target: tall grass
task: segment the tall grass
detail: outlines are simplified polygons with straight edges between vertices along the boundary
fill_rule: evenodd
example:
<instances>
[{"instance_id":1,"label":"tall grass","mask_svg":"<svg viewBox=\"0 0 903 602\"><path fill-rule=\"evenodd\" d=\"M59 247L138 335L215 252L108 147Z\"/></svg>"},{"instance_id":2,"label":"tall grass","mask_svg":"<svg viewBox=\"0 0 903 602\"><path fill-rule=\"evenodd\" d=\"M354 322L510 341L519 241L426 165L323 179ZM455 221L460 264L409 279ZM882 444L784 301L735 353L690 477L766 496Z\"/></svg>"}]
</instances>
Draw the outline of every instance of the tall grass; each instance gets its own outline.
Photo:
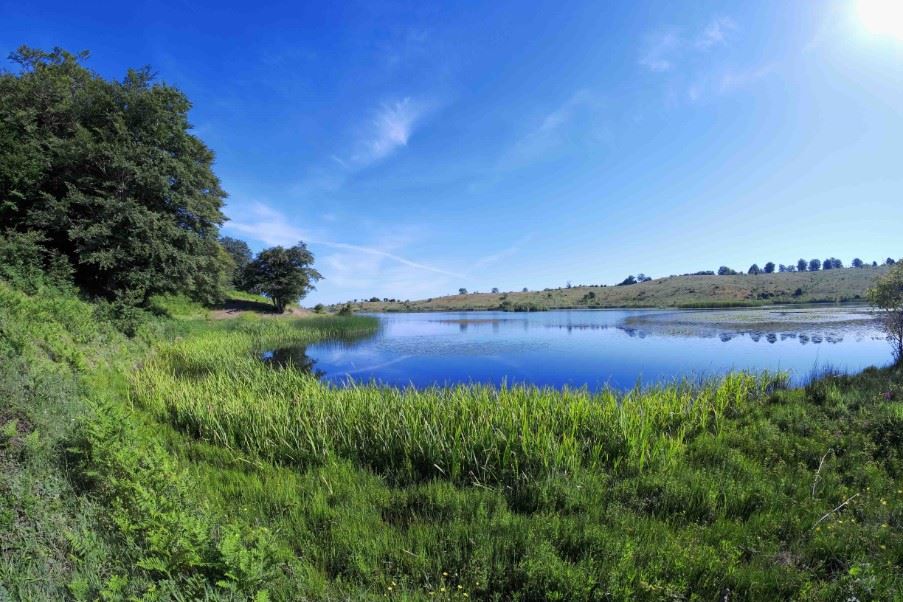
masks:
<instances>
[{"instance_id":1,"label":"tall grass","mask_svg":"<svg viewBox=\"0 0 903 602\"><path fill-rule=\"evenodd\" d=\"M327 334L346 335L352 330L370 327L368 322L321 320L304 321L292 328L275 328L269 324L245 324L228 331L212 332L164 346L133 376L133 400L183 431L211 443L250 452L271 461L306 467L344 458L404 484L442 477L453 482L514 485L521 481L597 468L641 470L651 462L670 462L679 454L687 437L700 430L718 430L719 422L743 405L763 400L771 389L785 382L785 376L736 373L702 384L678 383L619 394L611 389L596 393L581 389L560 391L526 386L496 388L476 385L423 389L400 389L367 384L338 389L322 384L316 378L289 368L269 368L256 358L256 349L310 341Z\"/></svg>"}]
</instances>

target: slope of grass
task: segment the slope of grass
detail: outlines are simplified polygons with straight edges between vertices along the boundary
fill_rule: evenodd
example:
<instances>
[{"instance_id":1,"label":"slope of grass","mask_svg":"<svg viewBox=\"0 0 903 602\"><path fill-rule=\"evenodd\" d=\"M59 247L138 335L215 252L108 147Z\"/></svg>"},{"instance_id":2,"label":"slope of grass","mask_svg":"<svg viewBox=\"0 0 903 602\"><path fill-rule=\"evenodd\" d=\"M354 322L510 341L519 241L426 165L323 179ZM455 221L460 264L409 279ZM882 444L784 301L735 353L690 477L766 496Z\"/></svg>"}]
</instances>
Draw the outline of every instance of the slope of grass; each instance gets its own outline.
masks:
<instances>
[{"instance_id":1,"label":"slope of grass","mask_svg":"<svg viewBox=\"0 0 903 602\"><path fill-rule=\"evenodd\" d=\"M367 386L339 392L289 368L266 367L253 356L260 348L365 332L375 323L361 318L151 320L130 340L95 319L95 309L65 291L27 295L0 285L0 599L44 600L79 599L463 600L896 599L903 590L903 488L903 373L871 369L856 377L820 376L804 389L785 389L780 378L739 374L698 387L677 383L618 396L521 388L498 391L480 387L400 391Z\"/></svg>"},{"instance_id":2,"label":"slope of grass","mask_svg":"<svg viewBox=\"0 0 903 602\"><path fill-rule=\"evenodd\" d=\"M715 308L746 307L784 303L834 303L864 301L868 289L887 268L883 267L852 268L813 272L723 276L674 276L628 286L579 286L528 292L474 293L407 302L366 302L354 304L355 309L366 311L440 311L485 310L536 311L559 308L668 307L691 308Z\"/></svg>"}]
</instances>

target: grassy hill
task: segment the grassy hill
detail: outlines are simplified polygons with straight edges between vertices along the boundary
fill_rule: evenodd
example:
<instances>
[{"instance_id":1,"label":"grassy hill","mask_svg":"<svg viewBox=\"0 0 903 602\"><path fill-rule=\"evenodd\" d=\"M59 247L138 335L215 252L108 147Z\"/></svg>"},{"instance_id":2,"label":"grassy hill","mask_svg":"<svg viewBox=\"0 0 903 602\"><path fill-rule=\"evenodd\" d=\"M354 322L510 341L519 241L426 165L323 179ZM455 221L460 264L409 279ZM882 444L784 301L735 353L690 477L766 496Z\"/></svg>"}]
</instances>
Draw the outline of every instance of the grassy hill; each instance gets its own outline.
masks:
<instances>
[{"instance_id":1,"label":"grassy hill","mask_svg":"<svg viewBox=\"0 0 903 602\"><path fill-rule=\"evenodd\" d=\"M447 296L408 302L365 302L353 304L355 308L365 311L393 311L520 310L542 310L560 308L665 307L723 307L794 303L854 302L864 300L868 289L877 277L885 272L887 267L876 267L839 269L826 271L723 276L712 275L700 276L694 275L672 276L627 286L580 286L525 292L479 293Z\"/></svg>"}]
</instances>

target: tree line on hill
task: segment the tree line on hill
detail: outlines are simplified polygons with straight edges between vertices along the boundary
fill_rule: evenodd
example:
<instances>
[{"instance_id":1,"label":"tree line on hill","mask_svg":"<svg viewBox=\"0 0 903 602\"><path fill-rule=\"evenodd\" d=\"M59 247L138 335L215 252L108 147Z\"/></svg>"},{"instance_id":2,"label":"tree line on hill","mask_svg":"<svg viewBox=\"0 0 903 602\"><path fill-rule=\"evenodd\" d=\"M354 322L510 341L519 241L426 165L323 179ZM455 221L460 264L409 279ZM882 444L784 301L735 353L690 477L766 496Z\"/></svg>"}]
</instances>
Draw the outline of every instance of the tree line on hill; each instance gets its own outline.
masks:
<instances>
[{"instance_id":1,"label":"tree line on hill","mask_svg":"<svg viewBox=\"0 0 903 602\"><path fill-rule=\"evenodd\" d=\"M181 293L206 304L219 303L233 286L269 296L278 310L306 293L321 276L312 267L314 257L302 242L291 248L273 247L253 257L244 242L219 238L226 194L212 169L214 153L192 133L187 114L192 104L178 88L155 81L149 68L129 70L121 81L108 80L83 66L88 52L73 54L58 48L48 52L23 46L10 56L16 71L0 73L0 276L26 286L69 283L120 310L144 306L154 294Z\"/></svg>"}]
</instances>

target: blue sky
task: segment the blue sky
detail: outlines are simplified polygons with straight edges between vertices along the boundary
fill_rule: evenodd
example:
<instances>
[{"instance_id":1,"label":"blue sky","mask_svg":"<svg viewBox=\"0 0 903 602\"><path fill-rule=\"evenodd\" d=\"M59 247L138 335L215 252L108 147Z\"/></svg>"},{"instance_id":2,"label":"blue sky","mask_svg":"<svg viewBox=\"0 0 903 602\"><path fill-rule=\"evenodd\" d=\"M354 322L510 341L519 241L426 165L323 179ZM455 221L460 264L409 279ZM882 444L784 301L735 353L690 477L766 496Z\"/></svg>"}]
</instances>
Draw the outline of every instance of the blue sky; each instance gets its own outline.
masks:
<instances>
[{"instance_id":1,"label":"blue sky","mask_svg":"<svg viewBox=\"0 0 903 602\"><path fill-rule=\"evenodd\" d=\"M151 65L161 79L182 88L192 100L195 132L217 153L216 170L229 194L225 234L245 238L253 248L308 241L326 278L305 303L375 296L413 299L469 290L540 288L576 283L614 283L638 271L654 276L816 257L879 259L903 254L903 24L884 11L871 19L862 2L665 2L267 3L134 2L128 3L0 2L0 47L10 52L21 44L92 51L89 66L108 77L120 77L128 66Z\"/></svg>"}]
</instances>

